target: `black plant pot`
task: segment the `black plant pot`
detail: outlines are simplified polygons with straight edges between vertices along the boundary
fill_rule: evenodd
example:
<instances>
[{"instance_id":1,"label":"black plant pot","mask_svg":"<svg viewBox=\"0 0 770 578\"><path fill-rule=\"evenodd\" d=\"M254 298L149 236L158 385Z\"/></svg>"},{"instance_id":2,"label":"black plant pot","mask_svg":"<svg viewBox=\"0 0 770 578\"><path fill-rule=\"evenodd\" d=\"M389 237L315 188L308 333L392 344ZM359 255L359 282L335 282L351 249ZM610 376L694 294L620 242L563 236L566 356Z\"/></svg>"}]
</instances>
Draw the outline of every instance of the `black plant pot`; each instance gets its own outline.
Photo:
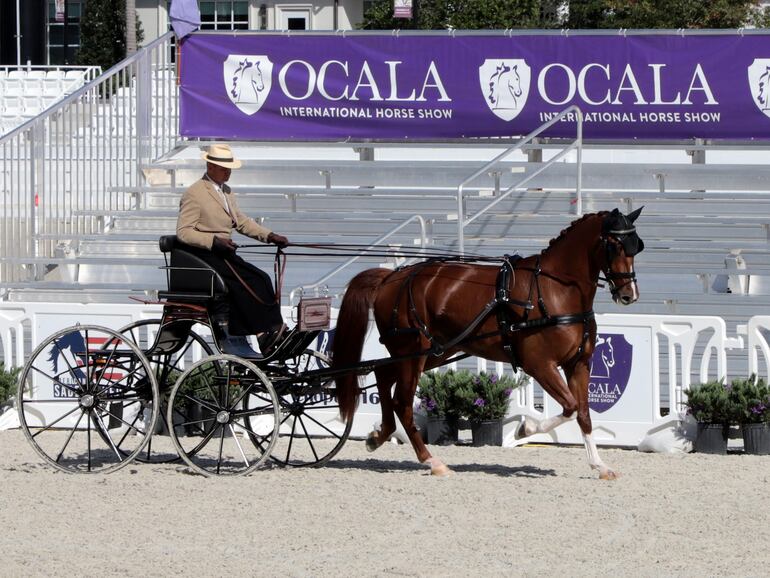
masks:
<instances>
[{"instance_id":1,"label":"black plant pot","mask_svg":"<svg viewBox=\"0 0 770 578\"><path fill-rule=\"evenodd\" d=\"M484 420L471 422L472 440L472 445L476 447L487 445L496 446L502 446L503 436L503 421L499 419L497 420Z\"/></svg>"},{"instance_id":2,"label":"black plant pot","mask_svg":"<svg viewBox=\"0 0 770 578\"><path fill-rule=\"evenodd\" d=\"M452 445L458 442L458 426L456 418L441 416L428 416L427 421L427 438L426 442L429 444L442 445Z\"/></svg>"},{"instance_id":3,"label":"black plant pot","mask_svg":"<svg viewBox=\"0 0 770 578\"><path fill-rule=\"evenodd\" d=\"M728 433L728 427L723 424L708 424L699 422L697 425L697 436L694 444L694 448L697 453L716 454L721 454L723 455L727 453Z\"/></svg>"},{"instance_id":4,"label":"black plant pot","mask_svg":"<svg viewBox=\"0 0 770 578\"><path fill-rule=\"evenodd\" d=\"M770 455L770 424L766 423L754 423L750 424L742 424L742 430L745 453L759 455Z\"/></svg>"}]
</instances>

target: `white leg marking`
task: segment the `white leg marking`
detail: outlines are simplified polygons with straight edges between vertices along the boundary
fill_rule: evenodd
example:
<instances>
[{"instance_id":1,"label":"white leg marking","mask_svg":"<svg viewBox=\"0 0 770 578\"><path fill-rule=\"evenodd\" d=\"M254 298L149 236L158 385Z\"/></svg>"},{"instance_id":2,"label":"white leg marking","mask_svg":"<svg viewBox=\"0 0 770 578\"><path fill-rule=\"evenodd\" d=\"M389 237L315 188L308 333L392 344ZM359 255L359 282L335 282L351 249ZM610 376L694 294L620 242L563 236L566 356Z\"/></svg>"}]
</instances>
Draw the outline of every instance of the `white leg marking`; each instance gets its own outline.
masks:
<instances>
[{"instance_id":1,"label":"white leg marking","mask_svg":"<svg viewBox=\"0 0 770 578\"><path fill-rule=\"evenodd\" d=\"M591 434L584 434L583 436L589 464L592 469L599 470L600 473L599 478L607 480L614 480L618 478L620 474L606 466L599 456L597 448Z\"/></svg>"},{"instance_id":2,"label":"white leg marking","mask_svg":"<svg viewBox=\"0 0 770 578\"><path fill-rule=\"evenodd\" d=\"M547 433L554 429L560 425L575 418L576 414L573 413L572 417L564 417L562 414L539 421L531 417L526 417L524 423L524 430L526 437L537 433Z\"/></svg>"}]
</instances>

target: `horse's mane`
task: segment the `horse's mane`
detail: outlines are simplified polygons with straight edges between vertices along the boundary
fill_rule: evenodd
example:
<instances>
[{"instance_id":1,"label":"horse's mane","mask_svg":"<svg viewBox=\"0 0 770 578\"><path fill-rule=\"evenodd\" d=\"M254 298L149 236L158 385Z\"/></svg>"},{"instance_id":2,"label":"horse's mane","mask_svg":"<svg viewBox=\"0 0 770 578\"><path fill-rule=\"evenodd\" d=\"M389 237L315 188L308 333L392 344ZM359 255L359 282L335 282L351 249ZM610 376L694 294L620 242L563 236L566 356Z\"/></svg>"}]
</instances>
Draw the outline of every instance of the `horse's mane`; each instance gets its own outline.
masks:
<instances>
[{"instance_id":1,"label":"horse's mane","mask_svg":"<svg viewBox=\"0 0 770 578\"><path fill-rule=\"evenodd\" d=\"M599 212L586 214L579 218L573 221L555 237L550 240L548 246L541 251L541 255L544 254L551 249L554 245L558 243L573 229L590 218L599 217L603 217L608 214L608 211L601 211Z\"/></svg>"}]
</instances>

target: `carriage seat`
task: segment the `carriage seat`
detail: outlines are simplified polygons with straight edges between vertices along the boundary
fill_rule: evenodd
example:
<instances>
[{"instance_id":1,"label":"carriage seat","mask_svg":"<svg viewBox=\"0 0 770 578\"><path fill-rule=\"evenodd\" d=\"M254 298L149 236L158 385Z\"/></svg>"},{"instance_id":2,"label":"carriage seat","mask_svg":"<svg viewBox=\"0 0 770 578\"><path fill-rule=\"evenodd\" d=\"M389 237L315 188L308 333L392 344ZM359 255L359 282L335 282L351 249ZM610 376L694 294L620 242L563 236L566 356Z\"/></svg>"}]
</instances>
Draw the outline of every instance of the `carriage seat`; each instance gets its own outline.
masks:
<instances>
[{"instance_id":1,"label":"carriage seat","mask_svg":"<svg viewBox=\"0 0 770 578\"><path fill-rule=\"evenodd\" d=\"M192 301L204 301L214 299L220 299L227 295L227 286L222 278L209 264L189 250L189 246L179 241L176 235L164 235L159 238L159 248L166 258L168 290L159 292L159 298Z\"/></svg>"}]
</instances>

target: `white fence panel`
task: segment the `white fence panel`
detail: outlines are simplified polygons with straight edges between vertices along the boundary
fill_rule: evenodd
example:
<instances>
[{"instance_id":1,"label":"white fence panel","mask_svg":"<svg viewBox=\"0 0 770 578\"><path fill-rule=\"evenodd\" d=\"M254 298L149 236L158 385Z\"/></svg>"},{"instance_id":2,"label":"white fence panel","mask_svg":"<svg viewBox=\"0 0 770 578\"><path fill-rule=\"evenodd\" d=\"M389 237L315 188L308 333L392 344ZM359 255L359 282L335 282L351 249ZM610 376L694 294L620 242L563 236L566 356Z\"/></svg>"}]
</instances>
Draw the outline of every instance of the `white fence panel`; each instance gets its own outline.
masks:
<instances>
[{"instance_id":1,"label":"white fence panel","mask_svg":"<svg viewBox=\"0 0 770 578\"><path fill-rule=\"evenodd\" d=\"M597 347L592 361L589 395L594 436L597 444L636 447L648 433L674 425L680 418L682 391L691 384L693 374L701 382L725 374L726 348L735 344L727 337L725 322L717 317L660 316L607 314L597 316L598 332ZM531 384L515 394L504 431L504 445L511 446L532 442L583 443L580 429L574 420L546 434L539 434L519 440L514 437L524 415L544 419L561 413L561 407L545 393L542 404L536 405L535 384ZM665 397L669 402L668 413L662 411L661 400Z\"/></svg>"},{"instance_id":2,"label":"white fence panel","mask_svg":"<svg viewBox=\"0 0 770 578\"><path fill-rule=\"evenodd\" d=\"M724 320L717 317L626 315L607 314L597 316L598 330L597 346L592 363L589 396L596 444L635 447L648 433L672 426L681 418L683 390L693 382L725 377L726 349L741 346L740 339L727 338ZM116 329L143 319L158 319L162 309L156 305L75 304L35 303L0 303L0 339L2 343L2 359L8 367L23 366L29 353L54 332L77 323L97 324ZM561 408L546 394L539 395L539 385L531 383L514 393L504 429L504 445L511 446L531 442L583 443L577 422L566 423L549 434L539 434L520 441L513 438L524 416L542 419L561 414ZM363 391L352 432L353 437L363 437L375 427L381 419L379 397L374 387ZM749 324L749 348L752 371L758 367L757 351L762 350L766 371L770 362L770 347L761 330L770 330L770 316L752 318ZM388 356L372 323L364 348L364 359L376 359ZM283 307L284 318L291 324L293 320L293 308ZM324 350L330 336L323 334L319 339L320 350ZM479 359L475 361L479 369L486 369L487 361ZM375 378L370 374L364 383L371 386ZM496 363L495 372L502 373L504 366ZM203 350L194 350L194 356L200 356ZM332 310L332 319L336 320L337 310Z\"/></svg>"},{"instance_id":3,"label":"white fence panel","mask_svg":"<svg viewBox=\"0 0 770 578\"><path fill-rule=\"evenodd\" d=\"M768 337L770 337L770 316L754 316L749 321L747 327L748 338L747 341L747 346L749 357L748 363L749 373L757 375L766 379L770 379L770 346L768 342Z\"/></svg>"}]
</instances>

